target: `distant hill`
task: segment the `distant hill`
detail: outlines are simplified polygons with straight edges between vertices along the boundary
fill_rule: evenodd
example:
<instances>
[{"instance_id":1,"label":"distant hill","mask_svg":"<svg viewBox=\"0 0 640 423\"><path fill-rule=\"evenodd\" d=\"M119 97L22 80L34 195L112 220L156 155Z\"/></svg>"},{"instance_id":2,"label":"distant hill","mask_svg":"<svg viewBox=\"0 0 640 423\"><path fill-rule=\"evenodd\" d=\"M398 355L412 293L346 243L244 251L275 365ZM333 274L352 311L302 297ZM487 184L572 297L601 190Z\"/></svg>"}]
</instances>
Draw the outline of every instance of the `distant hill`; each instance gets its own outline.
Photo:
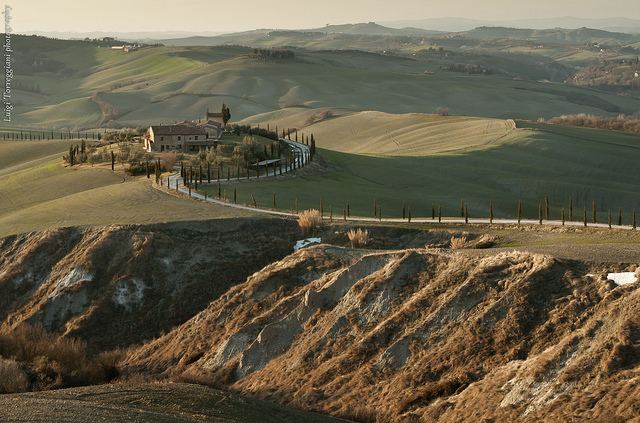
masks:
<instances>
[{"instance_id":1,"label":"distant hill","mask_svg":"<svg viewBox=\"0 0 640 423\"><path fill-rule=\"evenodd\" d=\"M440 31L435 31L418 28L412 28L408 27L404 28L390 28L373 22L367 23L348 24L338 25L331 25L321 28L306 30L308 32L320 32L329 34L334 33L338 33L362 35L379 35L402 36L410 35L415 36L420 36L433 35L443 33Z\"/></svg>"},{"instance_id":2,"label":"distant hill","mask_svg":"<svg viewBox=\"0 0 640 423\"><path fill-rule=\"evenodd\" d=\"M455 32L466 31L483 26L494 26L537 29L560 28L576 29L586 27L610 31L632 33L640 33L640 20L620 17L615 18L590 19L571 17L563 17L540 19L504 20L480 20L455 17L446 17L442 18L432 18L412 20L403 20L384 22L380 24L390 27L395 28L411 27L448 32Z\"/></svg>"},{"instance_id":3,"label":"distant hill","mask_svg":"<svg viewBox=\"0 0 640 423\"><path fill-rule=\"evenodd\" d=\"M275 29L262 29L212 36L193 36L181 38L167 38L159 41L165 45L178 46L205 46L228 45L271 46L277 43L282 44L301 47L309 47L307 43L321 44L319 48L336 48L331 43L336 44L336 40L342 41L341 48L359 48L359 39L352 37L361 36L394 37L423 37L434 36L444 34L439 31L433 31L416 28L390 28L372 22L366 23L335 25L330 25L325 27L299 30ZM379 37L374 44L384 48ZM335 35L342 38L336 39ZM330 38L325 35L332 35Z\"/></svg>"},{"instance_id":4,"label":"distant hill","mask_svg":"<svg viewBox=\"0 0 640 423\"><path fill-rule=\"evenodd\" d=\"M630 34L606 31L602 30L589 28L567 29L560 28L539 30L535 29L523 29L504 27L488 27L484 26L468 31L455 34L457 36L461 36L480 40L493 39L513 39L576 45L586 43L600 43L610 45L624 45L634 43L640 41L640 34Z\"/></svg>"}]
</instances>

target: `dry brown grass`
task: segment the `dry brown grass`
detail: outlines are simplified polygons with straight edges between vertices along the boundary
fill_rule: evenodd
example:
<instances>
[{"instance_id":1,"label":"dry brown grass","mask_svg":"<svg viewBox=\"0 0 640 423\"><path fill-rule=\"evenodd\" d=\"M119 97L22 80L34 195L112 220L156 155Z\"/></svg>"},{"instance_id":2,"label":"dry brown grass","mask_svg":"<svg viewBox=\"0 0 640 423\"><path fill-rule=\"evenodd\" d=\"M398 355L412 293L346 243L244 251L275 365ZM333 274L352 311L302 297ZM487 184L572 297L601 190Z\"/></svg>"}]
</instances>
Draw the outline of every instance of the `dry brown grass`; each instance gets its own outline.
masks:
<instances>
[{"instance_id":1,"label":"dry brown grass","mask_svg":"<svg viewBox=\"0 0 640 423\"><path fill-rule=\"evenodd\" d=\"M347 232L347 236L351 243L352 248L365 246L369 243L370 239L368 230L359 228L357 230L351 229Z\"/></svg>"},{"instance_id":2,"label":"dry brown grass","mask_svg":"<svg viewBox=\"0 0 640 423\"><path fill-rule=\"evenodd\" d=\"M467 235L462 235L458 237L452 235L450 242L450 248L453 250L461 249L466 248L468 244L468 240Z\"/></svg>"},{"instance_id":3,"label":"dry brown grass","mask_svg":"<svg viewBox=\"0 0 640 423\"><path fill-rule=\"evenodd\" d=\"M0 394L11 393L24 392L28 390L29 384L25 373L16 361L7 359L0 358Z\"/></svg>"},{"instance_id":4,"label":"dry brown grass","mask_svg":"<svg viewBox=\"0 0 640 423\"><path fill-rule=\"evenodd\" d=\"M77 339L60 337L50 333L40 326L32 326L24 324L12 332L0 335L0 356L9 358L37 375L33 383L22 390L35 389L47 389L103 383L113 380L119 376L117 364L122 358L124 353L119 350L104 352L92 357L87 351L86 344L82 341Z\"/></svg>"},{"instance_id":5,"label":"dry brown grass","mask_svg":"<svg viewBox=\"0 0 640 423\"><path fill-rule=\"evenodd\" d=\"M314 232L322 226L323 221L319 211L314 209L302 211L299 215L298 220L298 225L303 234L309 234Z\"/></svg>"}]
</instances>

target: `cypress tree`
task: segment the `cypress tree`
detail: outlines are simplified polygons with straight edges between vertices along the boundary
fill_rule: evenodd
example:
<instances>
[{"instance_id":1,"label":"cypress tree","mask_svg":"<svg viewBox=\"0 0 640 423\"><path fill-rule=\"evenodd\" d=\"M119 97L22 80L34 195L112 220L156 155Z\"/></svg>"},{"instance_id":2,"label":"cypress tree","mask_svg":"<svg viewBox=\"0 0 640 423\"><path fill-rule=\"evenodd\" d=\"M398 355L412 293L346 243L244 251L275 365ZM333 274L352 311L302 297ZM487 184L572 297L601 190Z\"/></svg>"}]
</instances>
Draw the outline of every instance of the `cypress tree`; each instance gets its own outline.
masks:
<instances>
[{"instance_id":1,"label":"cypress tree","mask_svg":"<svg viewBox=\"0 0 640 423\"><path fill-rule=\"evenodd\" d=\"M377 200L374 199L373 208L374 214L374 218L378 217L377 216L377 213L378 209Z\"/></svg>"},{"instance_id":2,"label":"cypress tree","mask_svg":"<svg viewBox=\"0 0 640 423\"><path fill-rule=\"evenodd\" d=\"M435 220L436 214L435 206L432 205L432 220Z\"/></svg>"},{"instance_id":3,"label":"cypress tree","mask_svg":"<svg viewBox=\"0 0 640 423\"><path fill-rule=\"evenodd\" d=\"M316 153L316 142L313 134L311 134L310 149L311 158L312 160Z\"/></svg>"},{"instance_id":4,"label":"cypress tree","mask_svg":"<svg viewBox=\"0 0 640 423\"><path fill-rule=\"evenodd\" d=\"M545 220L549 220L550 212L550 206L549 199L548 195L545 195Z\"/></svg>"},{"instance_id":5,"label":"cypress tree","mask_svg":"<svg viewBox=\"0 0 640 423\"><path fill-rule=\"evenodd\" d=\"M539 211L538 209L539 214L538 219L539 217L539 224L542 225L543 221L543 215L542 206L542 202L540 202L539 205Z\"/></svg>"},{"instance_id":6,"label":"cypress tree","mask_svg":"<svg viewBox=\"0 0 640 423\"><path fill-rule=\"evenodd\" d=\"M494 214L492 202L490 202L489 219L490 224L493 224Z\"/></svg>"},{"instance_id":7,"label":"cypress tree","mask_svg":"<svg viewBox=\"0 0 640 423\"><path fill-rule=\"evenodd\" d=\"M346 223L347 219L347 216L346 205L343 209L343 219Z\"/></svg>"},{"instance_id":8,"label":"cypress tree","mask_svg":"<svg viewBox=\"0 0 640 423\"><path fill-rule=\"evenodd\" d=\"M333 212L332 205L330 205L330 222L334 221L333 220Z\"/></svg>"},{"instance_id":9,"label":"cypress tree","mask_svg":"<svg viewBox=\"0 0 640 423\"><path fill-rule=\"evenodd\" d=\"M465 223L468 224L469 222L469 218L468 209L465 205L464 209L464 213Z\"/></svg>"},{"instance_id":10,"label":"cypress tree","mask_svg":"<svg viewBox=\"0 0 640 423\"><path fill-rule=\"evenodd\" d=\"M597 223L597 213L595 200L593 200L592 203L592 221L594 224Z\"/></svg>"},{"instance_id":11,"label":"cypress tree","mask_svg":"<svg viewBox=\"0 0 640 423\"><path fill-rule=\"evenodd\" d=\"M276 195L277 194L273 193L273 208L276 209Z\"/></svg>"},{"instance_id":12,"label":"cypress tree","mask_svg":"<svg viewBox=\"0 0 640 423\"><path fill-rule=\"evenodd\" d=\"M442 209L440 204L438 207L438 222L441 223L442 221Z\"/></svg>"},{"instance_id":13,"label":"cypress tree","mask_svg":"<svg viewBox=\"0 0 640 423\"><path fill-rule=\"evenodd\" d=\"M406 218L406 207L404 203L403 202L402 211L402 219L405 220Z\"/></svg>"},{"instance_id":14,"label":"cypress tree","mask_svg":"<svg viewBox=\"0 0 640 423\"><path fill-rule=\"evenodd\" d=\"M465 210L464 200L461 200L460 211L460 216L464 218Z\"/></svg>"},{"instance_id":15,"label":"cypress tree","mask_svg":"<svg viewBox=\"0 0 640 423\"><path fill-rule=\"evenodd\" d=\"M412 216L411 211L411 210L409 207L408 214L408 222L411 223Z\"/></svg>"},{"instance_id":16,"label":"cypress tree","mask_svg":"<svg viewBox=\"0 0 640 423\"><path fill-rule=\"evenodd\" d=\"M636 212L634 209L633 213L632 224L633 229L635 230L637 228L636 219Z\"/></svg>"},{"instance_id":17,"label":"cypress tree","mask_svg":"<svg viewBox=\"0 0 640 423\"><path fill-rule=\"evenodd\" d=\"M561 210L561 216L562 226L565 226L565 211L563 207Z\"/></svg>"},{"instance_id":18,"label":"cypress tree","mask_svg":"<svg viewBox=\"0 0 640 423\"><path fill-rule=\"evenodd\" d=\"M608 226L610 230L612 227L612 216L611 209L609 209L608 214Z\"/></svg>"},{"instance_id":19,"label":"cypress tree","mask_svg":"<svg viewBox=\"0 0 640 423\"><path fill-rule=\"evenodd\" d=\"M618 226L622 226L622 212L621 208L619 208L618 213L618 218L617 222Z\"/></svg>"},{"instance_id":20,"label":"cypress tree","mask_svg":"<svg viewBox=\"0 0 640 423\"><path fill-rule=\"evenodd\" d=\"M115 169L115 156L112 150L111 153L111 168L113 172Z\"/></svg>"},{"instance_id":21,"label":"cypress tree","mask_svg":"<svg viewBox=\"0 0 640 423\"><path fill-rule=\"evenodd\" d=\"M71 167L74 166L74 151L73 147L70 147L69 150L69 163Z\"/></svg>"},{"instance_id":22,"label":"cypress tree","mask_svg":"<svg viewBox=\"0 0 640 423\"><path fill-rule=\"evenodd\" d=\"M233 202L236 203L237 203L237 190L234 186L233 198Z\"/></svg>"},{"instance_id":23,"label":"cypress tree","mask_svg":"<svg viewBox=\"0 0 640 423\"><path fill-rule=\"evenodd\" d=\"M252 194L251 196L254 208L257 208L257 202L254 195Z\"/></svg>"},{"instance_id":24,"label":"cypress tree","mask_svg":"<svg viewBox=\"0 0 640 423\"><path fill-rule=\"evenodd\" d=\"M587 210L585 205L584 209L584 213L583 220L584 227L587 227Z\"/></svg>"},{"instance_id":25,"label":"cypress tree","mask_svg":"<svg viewBox=\"0 0 640 423\"><path fill-rule=\"evenodd\" d=\"M574 220L574 215L573 217L574 212L573 208L574 208L573 202L573 198L571 196L570 200L569 213L569 219L572 223Z\"/></svg>"},{"instance_id":26,"label":"cypress tree","mask_svg":"<svg viewBox=\"0 0 640 423\"><path fill-rule=\"evenodd\" d=\"M522 219L522 201L520 200L518 201L517 214L517 218L518 224L520 224Z\"/></svg>"},{"instance_id":27,"label":"cypress tree","mask_svg":"<svg viewBox=\"0 0 640 423\"><path fill-rule=\"evenodd\" d=\"M351 203L347 202L346 211L347 209L347 216L349 219L350 215L350 204Z\"/></svg>"},{"instance_id":28,"label":"cypress tree","mask_svg":"<svg viewBox=\"0 0 640 423\"><path fill-rule=\"evenodd\" d=\"M379 205L378 207L378 216L380 223L382 220L381 208Z\"/></svg>"}]
</instances>

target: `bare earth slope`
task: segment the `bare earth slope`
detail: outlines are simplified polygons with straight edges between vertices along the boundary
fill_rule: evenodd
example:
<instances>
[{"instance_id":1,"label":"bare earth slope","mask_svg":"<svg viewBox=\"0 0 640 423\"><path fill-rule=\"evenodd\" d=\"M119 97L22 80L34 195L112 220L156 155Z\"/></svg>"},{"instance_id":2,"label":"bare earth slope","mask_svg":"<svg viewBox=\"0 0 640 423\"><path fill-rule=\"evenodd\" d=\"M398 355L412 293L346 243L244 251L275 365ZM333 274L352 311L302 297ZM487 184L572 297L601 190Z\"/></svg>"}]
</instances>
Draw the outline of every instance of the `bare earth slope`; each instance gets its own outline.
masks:
<instances>
[{"instance_id":1,"label":"bare earth slope","mask_svg":"<svg viewBox=\"0 0 640 423\"><path fill-rule=\"evenodd\" d=\"M285 220L248 218L185 222L166 224L54 229L0 239L0 330L9 330L23 322L40 323L48 330L85 339L97 350L129 345L155 336L190 318L234 284L241 282L253 272L290 253L295 225Z\"/></svg>"},{"instance_id":2,"label":"bare earth slope","mask_svg":"<svg viewBox=\"0 0 640 423\"><path fill-rule=\"evenodd\" d=\"M588 276L590 269L581 263L557 260L548 256L517 252L475 257L432 250L411 250L371 253L320 245L297 253L270 265L233 288L184 325L133 353L126 364L129 371L145 370L172 377L191 377L229 385L236 390L312 410L361 419L376 414L381 421L479 421L489 417L504 421L539 421L542 416L554 416L558 419L627 419L638 415L640 347L640 294L636 286L619 287L599 276Z\"/></svg>"}]
</instances>

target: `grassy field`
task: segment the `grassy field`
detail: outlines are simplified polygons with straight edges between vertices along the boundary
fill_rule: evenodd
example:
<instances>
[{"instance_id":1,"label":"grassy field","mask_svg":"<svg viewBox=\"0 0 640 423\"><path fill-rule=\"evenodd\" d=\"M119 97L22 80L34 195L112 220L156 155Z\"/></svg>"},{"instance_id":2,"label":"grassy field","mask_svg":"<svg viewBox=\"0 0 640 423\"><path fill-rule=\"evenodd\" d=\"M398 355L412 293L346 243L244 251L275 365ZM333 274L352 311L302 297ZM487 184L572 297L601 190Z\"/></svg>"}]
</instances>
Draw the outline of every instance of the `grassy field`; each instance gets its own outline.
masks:
<instances>
[{"instance_id":1,"label":"grassy field","mask_svg":"<svg viewBox=\"0 0 640 423\"><path fill-rule=\"evenodd\" d=\"M574 219L582 219L585 205L590 219L592 201L596 202L600 222L611 207L616 220L617 208L623 208L625 222L630 224L630 214L634 208L640 211L640 172L636 163L640 147L637 137L623 133L519 122L520 128L492 143L480 142L482 137L453 138L448 143L449 132L442 132L442 142L436 142L425 133L423 145L407 136L410 143L409 155L399 155L393 137L389 136L385 145L382 136L388 123L383 119L369 121L365 131L357 133L368 154L347 153L334 150L357 151L361 148L351 140L353 127L342 123L360 118L356 115L330 119L304 129L316 133L315 126L322 127L322 136L317 136L320 158L312 166L295 177L241 184L237 187L239 202L251 203L253 194L260 205L271 208L275 192L278 208L290 210L298 203L298 208L319 208L321 199L326 215L333 206L334 217L341 217L347 201L354 215L372 216L374 200L380 207L384 217L397 217L401 215L403 202L411 209L413 216L430 216L432 206L442 205L444 215L459 216L461 200L465 201L471 216L488 216L491 201L496 217L515 217L518 199L523 201L525 216L537 219L539 202L548 194L550 201L551 217L559 219L561 206L566 208L568 218L570 198L574 198ZM440 118L441 123L456 122L458 118Z\"/></svg>"},{"instance_id":2,"label":"grassy field","mask_svg":"<svg viewBox=\"0 0 640 423\"><path fill-rule=\"evenodd\" d=\"M507 120L461 117L448 117L420 114L407 114L397 115L379 112L361 112L323 121L308 127L318 141L319 148L346 153L386 156L431 156L439 154L457 154L490 148L523 136L523 134L515 130L515 122Z\"/></svg>"},{"instance_id":3,"label":"grassy field","mask_svg":"<svg viewBox=\"0 0 640 423\"><path fill-rule=\"evenodd\" d=\"M64 167L60 156L68 147L67 142L55 141L38 142L0 142L0 156L2 160L0 168L0 199L0 236L50 228L83 225L133 224L156 223L176 221L193 221L218 218L247 216L251 213L210 205L166 194L154 189L146 178L130 178L117 168L115 173L108 169L85 165L71 169Z\"/></svg>"},{"instance_id":4,"label":"grassy field","mask_svg":"<svg viewBox=\"0 0 640 423\"><path fill-rule=\"evenodd\" d=\"M545 77L532 75L529 81L510 77L510 71L502 75L470 75L440 70L441 59L426 56L402 57L357 51L311 51L297 50L295 59L280 61L264 61L251 56L252 49L239 47L148 47L129 53L96 48L86 43L16 37L16 47L42 55L47 66L33 69L30 62L15 65L26 69L18 74L21 84L37 85L38 91L17 91L14 125L67 128L94 127L103 123L116 126L145 126L151 123L166 123L178 120L200 118L206 109L218 110L223 102L231 106L233 120L295 106L310 108L330 107L354 111L373 110L397 113L432 112L439 107L449 107L452 114L505 118L534 118L581 112L597 114L634 113L640 110L640 100L632 95L622 96L598 90L536 81ZM425 70L434 71L433 75L425 75Z\"/></svg>"},{"instance_id":5,"label":"grassy field","mask_svg":"<svg viewBox=\"0 0 640 423\"><path fill-rule=\"evenodd\" d=\"M0 175L8 169L18 166L28 165L39 161L51 159L54 156L60 156L68 151L69 146L78 142L70 141L58 141L54 142L48 141L31 141L27 142L17 141L0 141L0 170Z\"/></svg>"}]
</instances>

